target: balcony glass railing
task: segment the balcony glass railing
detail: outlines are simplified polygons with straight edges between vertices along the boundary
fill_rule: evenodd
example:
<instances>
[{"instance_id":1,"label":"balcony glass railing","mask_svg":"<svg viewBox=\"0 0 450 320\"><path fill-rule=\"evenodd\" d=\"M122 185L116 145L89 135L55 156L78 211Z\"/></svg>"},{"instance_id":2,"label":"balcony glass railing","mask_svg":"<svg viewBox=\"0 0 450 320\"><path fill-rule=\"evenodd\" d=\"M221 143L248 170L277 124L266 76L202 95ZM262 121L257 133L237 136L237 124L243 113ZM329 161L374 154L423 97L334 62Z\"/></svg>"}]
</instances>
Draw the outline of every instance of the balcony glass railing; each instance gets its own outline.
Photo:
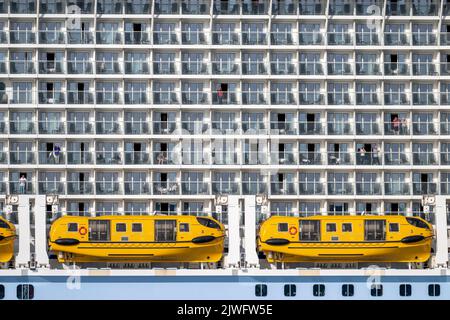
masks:
<instances>
[{"instance_id":1,"label":"balcony glass railing","mask_svg":"<svg viewBox=\"0 0 450 320\"><path fill-rule=\"evenodd\" d=\"M153 124L153 134L170 134L174 133L177 128L177 124L176 122L168 121L157 121L157 120L152 122Z\"/></svg>"},{"instance_id":2,"label":"balcony glass railing","mask_svg":"<svg viewBox=\"0 0 450 320\"><path fill-rule=\"evenodd\" d=\"M244 31L240 34L242 34L242 45L266 45L267 43L267 35L265 32L251 31Z\"/></svg>"},{"instance_id":3,"label":"balcony glass railing","mask_svg":"<svg viewBox=\"0 0 450 320\"><path fill-rule=\"evenodd\" d=\"M328 195L353 195L353 186L351 183L345 182L337 181L335 182L328 182Z\"/></svg>"},{"instance_id":4,"label":"balcony glass railing","mask_svg":"<svg viewBox=\"0 0 450 320\"><path fill-rule=\"evenodd\" d=\"M271 182L271 194L274 195L296 195L297 193L297 185L293 182L284 181L282 182Z\"/></svg>"},{"instance_id":5,"label":"balcony glass railing","mask_svg":"<svg viewBox=\"0 0 450 320\"><path fill-rule=\"evenodd\" d=\"M265 165L269 164L269 159L267 153L264 151L244 151L243 154L243 164L246 165Z\"/></svg>"},{"instance_id":6,"label":"balcony glass railing","mask_svg":"<svg viewBox=\"0 0 450 320\"><path fill-rule=\"evenodd\" d=\"M79 120L81 121L68 120L67 122L68 134L92 134L93 132L93 123L89 121L85 121Z\"/></svg>"},{"instance_id":7,"label":"balcony glass railing","mask_svg":"<svg viewBox=\"0 0 450 320\"><path fill-rule=\"evenodd\" d=\"M129 120L124 122L125 128L125 134L148 134L149 132L149 125L147 121L133 120Z\"/></svg>"},{"instance_id":8,"label":"balcony glass railing","mask_svg":"<svg viewBox=\"0 0 450 320\"><path fill-rule=\"evenodd\" d=\"M215 45L238 45L239 43L239 35L233 31L229 30L231 31L213 31L212 34L212 44Z\"/></svg>"},{"instance_id":9,"label":"balcony glass railing","mask_svg":"<svg viewBox=\"0 0 450 320\"><path fill-rule=\"evenodd\" d=\"M271 134L289 135L293 135L297 134L297 128L298 124L293 121L271 121L270 124L270 130Z\"/></svg>"},{"instance_id":10,"label":"balcony glass railing","mask_svg":"<svg viewBox=\"0 0 450 320\"><path fill-rule=\"evenodd\" d=\"M410 189L409 184L402 182L385 182L384 185L384 194L387 195L409 195L410 193Z\"/></svg>"},{"instance_id":11,"label":"balcony glass railing","mask_svg":"<svg viewBox=\"0 0 450 320\"><path fill-rule=\"evenodd\" d=\"M58 154L54 154L56 153L52 151L39 151L39 164L53 164L57 165L60 164L65 164L65 159L64 154L62 151Z\"/></svg>"},{"instance_id":12,"label":"balcony glass railing","mask_svg":"<svg viewBox=\"0 0 450 320\"><path fill-rule=\"evenodd\" d=\"M327 32L327 36L328 40L327 41L328 45L352 45L353 43L353 39L351 34L346 32L329 32L331 31Z\"/></svg>"},{"instance_id":13,"label":"balcony glass railing","mask_svg":"<svg viewBox=\"0 0 450 320\"><path fill-rule=\"evenodd\" d=\"M302 165L321 165L323 164L324 156L319 152L313 152L307 151L309 152L300 152L299 155L299 164Z\"/></svg>"},{"instance_id":14,"label":"balcony glass railing","mask_svg":"<svg viewBox=\"0 0 450 320\"><path fill-rule=\"evenodd\" d=\"M204 32L202 31L182 31L181 35L182 37L182 44L188 45L192 45L207 44L207 39Z\"/></svg>"},{"instance_id":15,"label":"balcony glass railing","mask_svg":"<svg viewBox=\"0 0 450 320\"><path fill-rule=\"evenodd\" d=\"M239 184L235 182L227 181L212 181L212 192L215 194L230 194L232 195L239 194Z\"/></svg>"},{"instance_id":16,"label":"balcony glass railing","mask_svg":"<svg viewBox=\"0 0 450 320\"><path fill-rule=\"evenodd\" d=\"M17 181L10 181L9 184L9 192L12 194L33 194L35 193L34 188L34 182L32 181L23 182Z\"/></svg>"},{"instance_id":17,"label":"balcony glass railing","mask_svg":"<svg viewBox=\"0 0 450 320\"><path fill-rule=\"evenodd\" d=\"M359 135L376 135L380 134L380 130L379 125L377 122L363 121L358 121L354 124L356 124L356 134Z\"/></svg>"},{"instance_id":18,"label":"balcony glass railing","mask_svg":"<svg viewBox=\"0 0 450 320\"><path fill-rule=\"evenodd\" d=\"M68 181L67 184L67 193L70 195L88 195L93 194L93 183L88 181Z\"/></svg>"},{"instance_id":19,"label":"balcony glass railing","mask_svg":"<svg viewBox=\"0 0 450 320\"><path fill-rule=\"evenodd\" d=\"M322 33L321 33L318 31L314 32L300 32L299 35L299 44L302 45L323 45L323 38Z\"/></svg>"},{"instance_id":20,"label":"balcony glass railing","mask_svg":"<svg viewBox=\"0 0 450 320\"><path fill-rule=\"evenodd\" d=\"M10 164L35 164L35 158L34 154L35 152L31 150L23 150L18 151L14 150L10 150L9 152L10 158Z\"/></svg>"},{"instance_id":21,"label":"balcony glass railing","mask_svg":"<svg viewBox=\"0 0 450 320\"><path fill-rule=\"evenodd\" d=\"M39 36L39 43L42 44L65 44L65 34L63 31L57 30L41 30L38 32Z\"/></svg>"},{"instance_id":22,"label":"balcony glass railing","mask_svg":"<svg viewBox=\"0 0 450 320\"><path fill-rule=\"evenodd\" d=\"M26 60L14 60L10 61L10 73L15 74L30 74L35 73L34 61Z\"/></svg>"},{"instance_id":23,"label":"balcony glass railing","mask_svg":"<svg viewBox=\"0 0 450 320\"><path fill-rule=\"evenodd\" d=\"M70 164L74 165L85 164L91 164L93 163L92 159L92 155L91 152L87 151L67 151L67 159L68 159L67 163Z\"/></svg>"},{"instance_id":24,"label":"balcony glass railing","mask_svg":"<svg viewBox=\"0 0 450 320\"><path fill-rule=\"evenodd\" d=\"M71 74L91 74L93 69L92 67L92 63L91 61L83 60L69 60L68 62L67 60L67 65L68 73Z\"/></svg>"},{"instance_id":25,"label":"balcony glass railing","mask_svg":"<svg viewBox=\"0 0 450 320\"><path fill-rule=\"evenodd\" d=\"M96 154L96 164L108 164L106 165L113 164L122 164L122 160L121 153L117 151L97 151Z\"/></svg>"},{"instance_id":26,"label":"balcony glass railing","mask_svg":"<svg viewBox=\"0 0 450 320\"><path fill-rule=\"evenodd\" d=\"M324 183L319 182L312 180L313 181L308 181L304 180L306 181L300 181L299 184L299 194L302 195L323 195L325 192Z\"/></svg>"},{"instance_id":27,"label":"balcony glass railing","mask_svg":"<svg viewBox=\"0 0 450 320\"><path fill-rule=\"evenodd\" d=\"M385 152L384 155L384 164L387 165L409 165L410 163L410 155L404 152Z\"/></svg>"},{"instance_id":28,"label":"balcony glass railing","mask_svg":"<svg viewBox=\"0 0 450 320\"><path fill-rule=\"evenodd\" d=\"M64 63L63 61L49 60L39 60L39 73L44 74L60 74L64 73L65 68L64 67Z\"/></svg>"},{"instance_id":29,"label":"balcony glass railing","mask_svg":"<svg viewBox=\"0 0 450 320\"><path fill-rule=\"evenodd\" d=\"M330 165L349 165L353 164L353 160L350 153L346 152L328 152L327 157L329 166Z\"/></svg>"},{"instance_id":30,"label":"balcony glass railing","mask_svg":"<svg viewBox=\"0 0 450 320\"><path fill-rule=\"evenodd\" d=\"M70 30L68 31L67 32L67 44L93 44L94 42L94 37L92 32L88 31L82 31Z\"/></svg>"},{"instance_id":31,"label":"balcony glass railing","mask_svg":"<svg viewBox=\"0 0 450 320\"><path fill-rule=\"evenodd\" d=\"M180 164L180 156L179 152L175 151L154 151L153 150L152 155L153 164L158 165L175 165Z\"/></svg>"},{"instance_id":32,"label":"balcony glass railing","mask_svg":"<svg viewBox=\"0 0 450 320\"><path fill-rule=\"evenodd\" d=\"M433 182L413 182L412 188L413 192L413 195L423 195L436 194L437 192L437 184Z\"/></svg>"},{"instance_id":33,"label":"balcony glass railing","mask_svg":"<svg viewBox=\"0 0 450 320\"><path fill-rule=\"evenodd\" d=\"M384 44L387 45L402 46L411 44L410 43L409 38L407 34L403 32L384 32Z\"/></svg>"},{"instance_id":34,"label":"balcony glass railing","mask_svg":"<svg viewBox=\"0 0 450 320\"><path fill-rule=\"evenodd\" d=\"M38 103L43 104L64 104L65 102L65 94L61 92L51 91L39 91L38 94Z\"/></svg>"},{"instance_id":35,"label":"balcony glass railing","mask_svg":"<svg viewBox=\"0 0 450 320\"><path fill-rule=\"evenodd\" d=\"M115 195L122 194L120 183L116 181L105 181L103 182L95 182L96 188L96 194L101 195L105 195L110 194Z\"/></svg>"},{"instance_id":36,"label":"balcony glass railing","mask_svg":"<svg viewBox=\"0 0 450 320\"><path fill-rule=\"evenodd\" d=\"M93 95L91 92L81 91L72 91L70 89L67 93L68 97L68 103L71 104L92 104L94 101Z\"/></svg>"},{"instance_id":37,"label":"balcony glass railing","mask_svg":"<svg viewBox=\"0 0 450 320\"><path fill-rule=\"evenodd\" d=\"M178 182L174 181L154 181L153 184L153 194L158 195L179 195L180 193L180 186Z\"/></svg>"},{"instance_id":38,"label":"balcony glass railing","mask_svg":"<svg viewBox=\"0 0 450 320\"><path fill-rule=\"evenodd\" d=\"M356 181L356 194L359 195L381 195L381 187L380 183L376 182Z\"/></svg>"},{"instance_id":39,"label":"balcony glass railing","mask_svg":"<svg viewBox=\"0 0 450 320\"><path fill-rule=\"evenodd\" d=\"M120 125L118 121L116 120L102 120L100 121L96 121L96 133L99 134L120 134L122 130Z\"/></svg>"},{"instance_id":40,"label":"balcony glass railing","mask_svg":"<svg viewBox=\"0 0 450 320\"><path fill-rule=\"evenodd\" d=\"M183 195L208 194L209 192L208 184L202 181L197 181L191 180L193 181L182 181L181 184L181 190Z\"/></svg>"},{"instance_id":41,"label":"balcony glass railing","mask_svg":"<svg viewBox=\"0 0 450 320\"><path fill-rule=\"evenodd\" d=\"M39 133L42 134L64 134L65 132L65 123L62 122L57 120L49 120L45 121L39 121L38 123Z\"/></svg>"},{"instance_id":42,"label":"balcony glass railing","mask_svg":"<svg viewBox=\"0 0 450 320\"><path fill-rule=\"evenodd\" d=\"M324 134L324 128L321 122L306 121L300 121L299 124L299 134L304 135L309 135Z\"/></svg>"},{"instance_id":43,"label":"balcony glass railing","mask_svg":"<svg viewBox=\"0 0 450 320\"><path fill-rule=\"evenodd\" d=\"M145 181L139 180L130 181L124 181L124 187L125 195L143 195L150 194L151 192L149 183Z\"/></svg>"},{"instance_id":44,"label":"balcony glass railing","mask_svg":"<svg viewBox=\"0 0 450 320\"><path fill-rule=\"evenodd\" d=\"M367 31L355 32L356 44L357 45L379 45L380 43L380 37L378 32L374 30L375 31Z\"/></svg>"},{"instance_id":45,"label":"balcony glass railing","mask_svg":"<svg viewBox=\"0 0 450 320\"><path fill-rule=\"evenodd\" d=\"M96 31L96 43L99 44L122 44L122 32L121 32L114 30L111 30L107 31Z\"/></svg>"},{"instance_id":46,"label":"balcony glass railing","mask_svg":"<svg viewBox=\"0 0 450 320\"><path fill-rule=\"evenodd\" d=\"M149 153L146 151L125 151L125 164L134 164L139 165L144 164L148 164L150 159Z\"/></svg>"}]
</instances>

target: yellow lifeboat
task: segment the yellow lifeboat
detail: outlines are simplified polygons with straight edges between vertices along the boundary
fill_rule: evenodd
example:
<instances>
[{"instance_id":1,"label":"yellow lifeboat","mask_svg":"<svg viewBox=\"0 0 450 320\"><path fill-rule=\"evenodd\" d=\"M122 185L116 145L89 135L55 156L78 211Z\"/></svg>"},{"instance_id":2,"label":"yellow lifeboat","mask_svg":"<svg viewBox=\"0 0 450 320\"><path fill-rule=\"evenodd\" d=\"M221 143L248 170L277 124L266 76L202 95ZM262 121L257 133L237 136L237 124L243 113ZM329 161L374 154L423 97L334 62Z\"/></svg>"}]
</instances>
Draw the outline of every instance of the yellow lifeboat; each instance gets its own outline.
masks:
<instances>
[{"instance_id":1,"label":"yellow lifeboat","mask_svg":"<svg viewBox=\"0 0 450 320\"><path fill-rule=\"evenodd\" d=\"M59 262L217 262L222 259L225 233L224 226L217 221L209 217L181 216L111 216L91 217L63 216L52 223L49 235L49 249L57 254Z\"/></svg>"},{"instance_id":2,"label":"yellow lifeboat","mask_svg":"<svg viewBox=\"0 0 450 320\"><path fill-rule=\"evenodd\" d=\"M13 258L14 252L14 243L16 236L16 230L14 225L5 219L0 217L0 263L4 263L8 262Z\"/></svg>"},{"instance_id":3,"label":"yellow lifeboat","mask_svg":"<svg viewBox=\"0 0 450 320\"><path fill-rule=\"evenodd\" d=\"M272 216L261 224L258 236L258 249L265 253L269 262L312 262L335 263L364 262L425 262L430 258L433 233L432 226L423 219L416 217L392 216L315 216L304 218L294 217Z\"/></svg>"}]
</instances>

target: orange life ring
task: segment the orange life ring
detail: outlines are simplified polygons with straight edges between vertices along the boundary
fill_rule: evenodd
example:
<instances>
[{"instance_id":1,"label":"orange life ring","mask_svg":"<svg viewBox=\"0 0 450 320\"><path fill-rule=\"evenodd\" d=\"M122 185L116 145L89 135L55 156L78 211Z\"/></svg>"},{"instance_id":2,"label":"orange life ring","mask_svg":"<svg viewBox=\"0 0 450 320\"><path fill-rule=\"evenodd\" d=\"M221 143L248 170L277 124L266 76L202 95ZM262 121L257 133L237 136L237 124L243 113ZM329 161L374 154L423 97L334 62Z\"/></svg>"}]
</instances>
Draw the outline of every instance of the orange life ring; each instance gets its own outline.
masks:
<instances>
[{"instance_id":1,"label":"orange life ring","mask_svg":"<svg viewBox=\"0 0 450 320\"><path fill-rule=\"evenodd\" d=\"M80 227L79 230L80 235L86 235L87 231L88 230L84 227Z\"/></svg>"},{"instance_id":2,"label":"orange life ring","mask_svg":"<svg viewBox=\"0 0 450 320\"><path fill-rule=\"evenodd\" d=\"M289 228L289 232L291 235L295 235L297 232L297 228L293 226Z\"/></svg>"}]
</instances>

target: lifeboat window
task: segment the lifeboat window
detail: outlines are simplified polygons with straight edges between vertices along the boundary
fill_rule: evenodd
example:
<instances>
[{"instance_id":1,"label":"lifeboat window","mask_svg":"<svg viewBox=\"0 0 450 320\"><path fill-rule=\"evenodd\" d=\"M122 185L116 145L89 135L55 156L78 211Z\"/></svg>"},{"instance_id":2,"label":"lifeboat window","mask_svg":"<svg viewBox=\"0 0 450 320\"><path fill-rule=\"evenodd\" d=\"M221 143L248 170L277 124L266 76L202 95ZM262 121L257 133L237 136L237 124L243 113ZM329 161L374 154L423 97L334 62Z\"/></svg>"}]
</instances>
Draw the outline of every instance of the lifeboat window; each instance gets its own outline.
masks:
<instances>
[{"instance_id":1,"label":"lifeboat window","mask_svg":"<svg viewBox=\"0 0 450 320\"><path fill-rule=\"evenodd\" d=\"M89 223L89 240L92 241L110 241L110 221L108 220L90 220Z\"/></svg>"},{"instance_id":2,"label":"lifeboat window","mask_svg":"<svg viewBox=\"0 0 450 320\"><path fill-rule=\"evenodd\" d=\"M314 285L313 286L313 295L316 296L325 296L325 285L321 284L316 284Z\"/></svg>"},{"instance_id":3,"label":"lifeboat window","mask_svg":"<svg viewBox=\"0 0 450 320\"><path fill-rule=\"evenodd\" d=\"M142 224L140 223L133 223L132 226L132 232L142 232Z\"/></svg>"},{"instance_id":4,"label":"lifeboat window","mask_svg":"<svg viewBox=\"0 0 450 320\"><path fill-rule=\"evenodd\" d=\"M0 300L3 299L4 299L5 295L5 289L4 285L0 285Z\"/></svg>"},{"instance_id":5,"label":"lifeboat window","mask_svg":"<svg viewBox=\"0 0 450 320\"><path fill-rule=\"evenodd\" d=\"M300 240L307 241L320 241L320 221L318 220L301 220L300 223L300 228L299 226L300 231L299 234Z\"/></svg>"},{"instance_id":6,"label":"lifeboat window","mask_svg":"<svg viewBox=\"0 0 450 320\"><path fill-rule=\"evenodd\" d=\"M365 240L368 241L381 241L386 239L386 221L384 220L366 220L365 223Z\"/></svg>"},{"instance_id":7,"label":"lifeboat window","mask_svg":"<svg viewBox=\"0 0 450 320\"><path fill-rule=\"evenodd\" d=\"M382 296L383 294L383 286L380 284L373 284L371 287L371 296Z\"/></svg>"},{"instance_id":8,"label":"lifeboat window","mask_svg":"<svg viewBox=\"0 0 450 320\"><path fill-rule=\"evenodd\" d=\"M389 231L392 232L399 232L399 224L397 223L390 223L389 226Z\"/></svg>"},{"instance_id":9,"label":"lifeboat window","mask_svg":"<svg viewBox=\"0 0 450 320\"><path fill-rule=\"evenodd\" d=\"M287 232L288 230L288 224L286 223L279 223L278 226L278 232Z\"/></svg>"},{"instance_id":10,"label":"lifeboat window","mask_svg":"<svg viewBox=\"0 0 450 320\"><path fill-rule=\"evenodd\" d=\"M342 285L342 296L351 297L349 296L354 296L354 285L352 284L346 284Z\"/></svg>"},{"instance_id":11,"label":"lifeboat window","mask_svg":"<svg viewBox=\"0 0 450 320\"><path fill-rule=\"evenodd\" d=\"M440 285L438 284L429 284L428 288L428 292L429 296L440 296Z\"/></svg>"},{"instance_id":12,"label":"lifeboat window","mask_svg":"<svg viewBox=\"0 0 450 320\"><path fill-rule=\"evenodd\" d=\"M69 223L68 226L67 231L70 232L78 232L78 224L76 223Z\"/></svg>"},{"instance_id":13,"label":"lifeboat window","mask_svg":"<svg viewBox=\"0 0 450 320\"><path fill-rule=\"evenodd\" d=\"M156 221L155 222L155 241L160 242L175 242L176 240L176 220L158 220Z\"/></svg>"},{"instance_id":14,"label":"lifeboat window","mask_svg":"<svg viewBox=\"0 0 450 320\"><path fill-rule=\"evenodd\" d=\"M350 223L343 223L342 226L342 232L352 232L352 224Z\"/></svg>"},{"instance_id":15,"label":"lifeboat window","mask_svg":"<svg viewBox=\"0 0 450 320\"><path fill-rule=\"evenodd\" d=\"M189 224L187 223L180 223L179 227L179 231L182 232L189 232Z\"/></svg>"},{"instance_id":16,"label":"lifeboat window","mask_svg":"<svg viewBox=\"0 0 450 320\"><path fill-rule=\"evenodd\" d=\"M117 223L116 226L116 232L126 232L126 224L124 223Z\"/></svg>"},{"instance_id":17,"label":"lifeboat window","mask_svg":"<svg viewBox=\"0 0 450 320\"><path fill-rule=\"evenodd\" d=\"M259 296L259 297L263 296L267 296L267 285L265 284L258 284L256 285L255 286L255 296Z\"/></svg>"},{"instance_id":18,"label":"lifeboat window","mask_svg":"<svg viewBox=\"0 0 450 320\"><path fill-rule=\"evenodd\" d=\"M401 284L399 288L400 297L401 296L411 296L412 290L411 285L409 284Z\"/></svg>"},{"instance_id":19,"label":"lifeboat window","mask_svg":"<svg viewBox=\"0 0 450 320\"><path fill-rule=\"evenodd\" d=\"M284 295L287 296L296 296L296 285L294 284L287 284L285 285L284 286Z\"/></svg>"},{"instance_id":20,"label":"lifeboat window","mask_svg":"<svg viewBox=\"0 0 450 320\"><path fill-rule=\"evenodd\" d=\"M22 284L17 286L17 298L20 300L30 300L34 298L34 286L30 284Z\"/></svg>"},{"instance_id":21,"label":"lifeboat window","mask_svg":"<svg viewBox=\"0 0 450 320\"><path fill-rule=\"evenodd\" d=\"M336 224L334 223L327 223L326 226L326 231L329 232L336 232Z\"/></svg>"}]
</instances>

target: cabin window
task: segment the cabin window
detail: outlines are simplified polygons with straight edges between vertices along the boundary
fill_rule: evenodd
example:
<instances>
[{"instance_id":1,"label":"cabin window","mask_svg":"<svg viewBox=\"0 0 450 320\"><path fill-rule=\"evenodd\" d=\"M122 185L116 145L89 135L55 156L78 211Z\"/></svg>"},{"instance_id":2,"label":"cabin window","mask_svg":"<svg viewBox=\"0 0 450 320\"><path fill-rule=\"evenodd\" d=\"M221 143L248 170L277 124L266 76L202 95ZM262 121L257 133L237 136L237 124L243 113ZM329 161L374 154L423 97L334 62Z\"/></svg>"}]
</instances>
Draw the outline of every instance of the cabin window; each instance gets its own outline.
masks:
<instances>
[{"instance_id":1,"label":"cabin window","mask_svg":"<svg viewBox=\"0 0 450 320\"><path fill-rule=\"evenodd\" d=\"M189 232L189 224L187 223L180 223L179 227L179 231L182 232Z\"/></svg>"},{"instance_id":2,"label":"cabin window","mask_svg":"<svg viewBox=\"0 0 450 320\"><path fill-rule=\"evenodd\" d=\"M70 232L77 232L78 230L78 224L76 223L69 223L68 226L67 231Z\"/></svg>"},{"instance_id":3,"label":"cabin window","mask_svg":"<svg viewBox=\"0 0 450 320\"><path fill-rule=\"evenodd\" d=\"M410 217L407 217L406 219L408 223L416 227L420 228L429 229L429 226L423 221L419 219Z\"/></svg>"},{"instance_id":4,"label":"cabin window","mask_svg":"<svg viewBox=\"0 0 450 320\"><path fill-rule=\"evenodd\" d=\"M320 221L318 220L301 220L299 230L300 230L299 235L299 239L302 241L320 241Z\"/></svg>"},{"instance_id":5,"label":"cabin window","mask_svg":"<svg viewBox=\"0 0 450 320\"><path fill-rule=\"evenodd\" d=\"M255 296L261 297L262 296L267 296L267 285L265 284L259 284L255 285Z\"/></svg>"},{"instance_id":6,"label":"cabin window","mask_svg":"<svg viewBox=\"0 0 450 320\"><path fill-rule=\"evenodd\" d=\"M399 288L399 292L400 296L411 296L412 290L412 289L410 284L401 284Z\"/></svg>"},{"instance_id":7,"label":"cabin window","mask_svg":"<svg viewBox=\"0 0 450 320\"><path fill-rule=\"evenodd\" d=\"M110 241L110 220L89 220L89 241Z\"/></svg>"},{"instance_id":8,"label":"cabin window","mask_svg":"<svg viewBox=\"0 0 450 320\"><path fill-rule=\"evenodd\" d=\"M382 296L383 294L383 286L380 284L373 284L371 287L371 296Z\"/></svg>"},{"instance_id":9,"label":"cabin window","mask_svg":"<svg viewBox=\"0 0 450 320\"><path fill-rule=\"evenodd\" d=\"M288 224L286 223L279 223L278 226L278 232L287 232L288 230Z\"/></svg>"},{"instance_id":10,"label":"cabin window","mask_svg":"<svg viewBox=\"0 0 450 320\"><path fill-rule=\"evenodd\" d=\"M284 286L284 295L287 296L296 296L296 285L294 284L287 284L285 285Z\"/></svg>"},{"instance_id":11,"label":"cabin window","mask_svg":"<svg viewBox=\"0 0 450 320\"><path fill-rule=\"evenodd\" d=\"M142 224L140 223L133 223L132 226L132 232L142 232Z\"/></svg>"},{"instance_id":12,"label":"cabin window","mask_svg":"<svg viewBox=\"0 0 450 320\"><path fill-rule=\"evenodd\" d=\"M17 286L17 298L20 300L30 300L34 298L34 286L30 284L23 284Z\"/></svg>"},{"instance_id":13,"label":"cabin window","mask_svg":"<svg viewBox=\"0 0 450 320\"><path fill-rule=\"evenodd\" d=\"M325 285L321 284L316 284L314 285L313 286L313 295L316 296L325 296Z\"/></svg>"},{"instance_id":14,"label":"cabin window","mask_svg":"<svg viewBox=\"0 0 450 320\"><path fill-rule=\"evenodd\" d=\"M368 241L382 241L386 239L386 221L384 220L366 220L365 223L365 240Z\"/></svg>"},{"instance_id":15,"label":"cabin window","mask_svg":"<svg viewBox=\"0 0 450 320\"><path fill-rule=\"evenodd\" d=\"M352 224L350 223L343 223L342 226L342 232L352 232Z\"/></svg>"},{"instance_id":16,"label":"cabin window","mask_svg":"<svg viewBox=\"0 0 450 320\"><path fill-rule=\"evenodd\" d=\"M389 231L392 232L399 232L399 224L397 223L390 223L389 226Z\"/></svg>"},{"instance_id":17,"label":"cabin window","mask_svg":"<svg viewBox=\"0 0 450 320\"><path fill-rule=\"evenodd\" d=\"M346 284L342 285L342 296L348 297L353 296L354 296L354 285L352 284Z\"/></svg>"},{"instance_id":18,"label":"cabin window","mask_svg":"<svg viewBox=\"0 0 450 320\"><path fill-rule=\"evenodd\" d=\"M4 221L0 220L0 228L9 229L9 225Z\"/></svg>"},{"instance_id":19,"label":"cabin window","mask_svg":"<svg viewBox=\"0 0 450 320\"><path fill-rule=\"evenodd\" d=\"M0 285L0 300L4 299L5 295L5 289L4 285Z\"/></svg>"},{"instance_id":20,"label":"cabin window","mask_svg":"<svg viewBox=\"0 0 450 320\"><path fill-rule=\"evenodd\" d=\"M155 241L160 242L175 242L176 240L176 220L158 220L156 221L155 222Z\"/></svg>"},{"instance_id":21,"label":"cabin window","mask_svg":"<svg viewBox=\"0 0 450 320\"><path fill-rule=\"evenodd\" d=\"M117 223L116 226L116 232L126 232L126 224L124 223Z\"/></svg>"},{"instance_id":22,"label":"cabin window","mask_svg":"<svg viewBox=\"0 0 450 320\"><path fill-rule=\"evenodd\" d=\"M326 226L326 231L329 232L336 232L336 224L334 223L327 223Z\"/></svg>"},{"instance_id":23,"label":"cabin window","mask_svg":"<svg viewBox=\"0 0 450 320\"><path fill-rule=\"evenodd\" d=\"M429 284L428 289L428 295L431 296L440 296L440 285L438 284Z\"/></svg>"}]
</instances>

